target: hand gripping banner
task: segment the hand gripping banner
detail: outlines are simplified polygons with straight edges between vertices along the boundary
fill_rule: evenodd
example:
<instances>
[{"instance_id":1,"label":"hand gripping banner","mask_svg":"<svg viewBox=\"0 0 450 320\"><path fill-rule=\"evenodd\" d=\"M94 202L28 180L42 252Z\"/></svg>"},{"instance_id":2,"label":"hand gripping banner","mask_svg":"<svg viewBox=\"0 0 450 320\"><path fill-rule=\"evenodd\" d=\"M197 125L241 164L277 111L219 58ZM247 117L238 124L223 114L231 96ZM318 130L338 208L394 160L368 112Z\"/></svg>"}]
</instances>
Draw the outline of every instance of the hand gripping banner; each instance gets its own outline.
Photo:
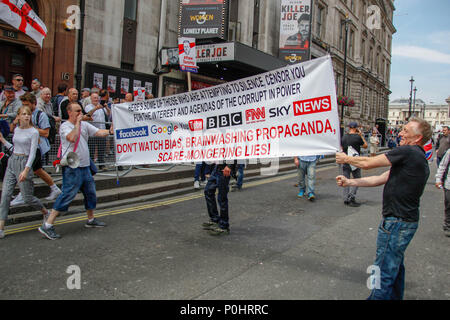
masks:
<instances>
[{"instance_id":1,"label":"hand gripping banner","mask_svg":"<svg viewBox=\"0 0 450 320\"><path fill-rule=\"evenodd\" d=\"M331 56L326 56L303 63L289 66L262 74L216 86L166 97L138 102L113 105L113 115L116 155L116 165L128 165L174 163L244 159L291 157L301 155L316 155L333 154L340 150L340 139L338 110Z\"/></svg>"}]
</instances>

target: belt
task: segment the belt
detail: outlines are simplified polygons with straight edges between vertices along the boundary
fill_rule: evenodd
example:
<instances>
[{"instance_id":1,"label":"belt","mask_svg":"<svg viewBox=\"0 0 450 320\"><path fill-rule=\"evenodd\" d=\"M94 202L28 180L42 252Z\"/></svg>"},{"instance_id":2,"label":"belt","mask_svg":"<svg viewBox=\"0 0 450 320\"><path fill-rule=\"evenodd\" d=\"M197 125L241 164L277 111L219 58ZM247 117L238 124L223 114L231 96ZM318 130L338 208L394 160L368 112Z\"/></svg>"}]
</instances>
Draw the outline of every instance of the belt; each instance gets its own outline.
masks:
<instances>
[{"instance_id":1,"label":"belt","mask_svg":"<svg viewBox=\"0 0 450 320\"><path fill-rule=\"evenodd\" d=\"M25 154L20 154L14 153L14 155L19 156L29 156Z\"/></svg>"}]
</instances>

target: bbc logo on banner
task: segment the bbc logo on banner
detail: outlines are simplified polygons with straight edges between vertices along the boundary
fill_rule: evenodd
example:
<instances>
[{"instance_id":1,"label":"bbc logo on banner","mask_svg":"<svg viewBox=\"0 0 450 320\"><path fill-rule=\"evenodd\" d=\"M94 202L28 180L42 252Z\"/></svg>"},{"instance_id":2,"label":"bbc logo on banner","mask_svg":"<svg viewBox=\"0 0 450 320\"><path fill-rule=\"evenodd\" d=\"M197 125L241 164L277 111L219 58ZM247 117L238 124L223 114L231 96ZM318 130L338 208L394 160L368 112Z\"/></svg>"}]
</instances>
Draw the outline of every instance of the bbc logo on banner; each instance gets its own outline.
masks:
<instances>
[{"instance_id":1,"label":"bbc logo on banner","mask_svg":"<svg viewBox=\"0 0 450 320\"><path fill-rule=\"evenodd\" d=\"M211 129L227 127L234 126L242 125L243 123L242 116L242 112L237 112L239 113L228 114L217 116L207 118L207 129Z\"/></svg>"}]
</instances>

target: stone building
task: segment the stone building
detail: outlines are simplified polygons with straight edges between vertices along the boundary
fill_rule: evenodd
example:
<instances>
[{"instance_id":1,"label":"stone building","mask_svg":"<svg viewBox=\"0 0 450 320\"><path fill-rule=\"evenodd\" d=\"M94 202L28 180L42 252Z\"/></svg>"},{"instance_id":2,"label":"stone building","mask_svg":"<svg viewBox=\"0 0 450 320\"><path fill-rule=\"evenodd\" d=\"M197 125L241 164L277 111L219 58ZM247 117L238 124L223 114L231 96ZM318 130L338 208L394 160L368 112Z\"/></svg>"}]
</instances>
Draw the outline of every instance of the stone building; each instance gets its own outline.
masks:
<instances>
[{"instance_id":1,"label":"stone building","mask_svg":"<svg viewBox=\"0 0 450 320\"><path fill-rule=\"evenodd\" d=\"M450 97L446 100L446 104L426 104L422 99L416 99L416 103L411 105L411 117L420 117L429 122L435 131L440 130L443 125L450 126L450 117L449 113L450 109ZM398 128L405 124L409 115L410 108L409 105L409 98L404 98L402 99L397 99L389 103L389 113L388 115L389 125L394 128Z\"/></svg>"},{"instance_id":2,"label":"stone building","mask_svg":"<svg viewBox=\"0 0 450 320\"><path fill-rule=\"evenodd\" d=\"M38 77L45 84L55 88L61 81L80 88L94 86L111 87L113 96L123 97L123 93L137 85L147 87L156 97L188 90L185 73L178 71L177 66L163 66L161 54L168 48L176 48L179 28L180 0L27 0L47 26L49 31L42 50L26 36L16 30L16 37L6 35L12 28L0 23L0 45L19 52L23 58L22 69L7 63L0 67L0 73L22 72L29 84L32 77ZM344 123L357 119L366 129L373 125L377 119L387 119L388 110L392 36L396 31L392 22L394 7L394 0L314 0L312 9L311 48L311 59L330 54L333 60L337 94L343 94L345 49L345 27L348 26L345 93L356 101L355 107L344 107ZM224 39L202 42L214 45L220 42L231 43L235 57L227 61L201 63L199 74L192 75L193 88L200 88L256 74L283 66L287 63L278 58L281 0L225 0L229 10L224 17L227 28ZM67 31L62 23L73 14L67 10L70 5L78 5L84 13L84 29ZM2 50L0 54L3 61L11 61Z\"/></svg>"}]
</instances>

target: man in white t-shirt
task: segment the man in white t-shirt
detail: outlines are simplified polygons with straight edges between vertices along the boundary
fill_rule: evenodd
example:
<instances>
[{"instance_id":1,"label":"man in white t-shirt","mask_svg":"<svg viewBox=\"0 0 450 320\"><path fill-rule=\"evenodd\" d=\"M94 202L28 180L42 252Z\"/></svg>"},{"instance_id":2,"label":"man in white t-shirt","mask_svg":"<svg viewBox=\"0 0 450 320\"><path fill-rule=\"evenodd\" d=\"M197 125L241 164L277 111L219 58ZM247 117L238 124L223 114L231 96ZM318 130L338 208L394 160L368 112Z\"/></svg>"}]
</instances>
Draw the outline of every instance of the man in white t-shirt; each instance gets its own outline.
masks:
<instances>
[{"instance_id":1,"label":"man in white t-shirt","mask_svg":"<svg viewBox=\"0 0 450 320\"><path fill-rule=\"evenodd\" d=\"M96 207L96 195L95 182L90 170L90 161L88 143L89 136L101 137L105 137L109 135L111 130L98 129L87 122L83 121L82 107L78 103L72 102L66 107L69 117L68 121L61 125L60 130L60 134L62 150L61 159L69 152L73 152L77 144L75 152L79 157L80 163L78 167L74 169L67 166L63 166L63 177L62 192L58 198L57 198L50 216L44 224L39 228L39 232L51 240L59 239L61 236L56 233L53 224L59 213L68 211L69 205L81 189L85 199L85 207L87 211L88 220L85 226L89 228L103 227L107 225L94 217L94 210Z\"/></svg>"},{"instance_id":2,"label":"man in white t-shirt","mask_svg":"<svg viewBox=\"0 0 450 320\"><path fill-rule=\"evenodd\" d=\"M109 110L106 104L100 104L100 97L98 93L92 93L90 97L91 103L85 107L85 111L87 115L93 118L92 125L100 129L106 129L106 125L105 123L109 116ZM104 167L103 163L105 162L106 138L102 137L90 137L88 143L89 147L89 151L92 159L96 160L97 158L100 165L100 170Z\"/></svg>"}]
</instances>

